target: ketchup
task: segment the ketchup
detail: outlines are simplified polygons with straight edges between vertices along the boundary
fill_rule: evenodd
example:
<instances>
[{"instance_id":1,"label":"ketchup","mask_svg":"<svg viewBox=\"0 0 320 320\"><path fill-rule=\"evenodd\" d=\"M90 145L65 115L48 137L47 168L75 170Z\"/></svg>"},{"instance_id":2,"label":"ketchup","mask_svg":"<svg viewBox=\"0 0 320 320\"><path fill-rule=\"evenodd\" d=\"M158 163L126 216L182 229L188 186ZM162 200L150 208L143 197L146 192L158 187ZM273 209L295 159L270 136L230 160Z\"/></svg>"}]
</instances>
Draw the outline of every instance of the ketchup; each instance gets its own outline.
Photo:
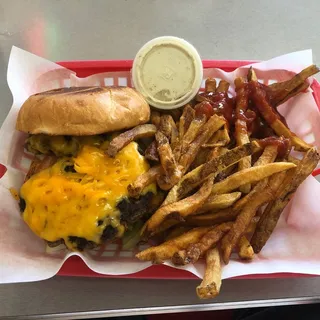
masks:
<instances>
[{"instance_id":1,"label":"ketchup","mask_svg":"<svg viewBox=\"0 0 320 320\"><path fill-rule=\"evenodd\" d=\"M286 138L282 137L278 138L279 137L268 137L258 141L259 145L263 148L264 148L269 145L272 145L277 146L278 157L282 158L286 157L289 153L291 148L290 140Z\"/></svg>"},{"instance_id":2,"label":"ketchup","mask_svg":"<svg viewBox=\"0 0 320 320\"><path fill-rule=\"evenodd\" d=\"M207 100L202 102L195 107L196 115L204 114L207 116L212 116L213 114L222 115L227 120L229 124L233 123L234 119L234 99L228 97L227 93L221 92L207 92L199 94Z\"/></svg>"},{"instance_id":3,"label":"ketchup","mask_svg":"<svg viewBox=\"0 0 320 320\"><path fill-rule=\"evenodd\" d=\"M271 99L269 94L267 92L269 91L268 87L260 83L256 82L250 82L249 84L253 99L257 108L261 113L269 124L271 124L278 119L280 119L288 128L288 126L285 119L278 111L270 102Z\"/></svg>"}]
</instances>

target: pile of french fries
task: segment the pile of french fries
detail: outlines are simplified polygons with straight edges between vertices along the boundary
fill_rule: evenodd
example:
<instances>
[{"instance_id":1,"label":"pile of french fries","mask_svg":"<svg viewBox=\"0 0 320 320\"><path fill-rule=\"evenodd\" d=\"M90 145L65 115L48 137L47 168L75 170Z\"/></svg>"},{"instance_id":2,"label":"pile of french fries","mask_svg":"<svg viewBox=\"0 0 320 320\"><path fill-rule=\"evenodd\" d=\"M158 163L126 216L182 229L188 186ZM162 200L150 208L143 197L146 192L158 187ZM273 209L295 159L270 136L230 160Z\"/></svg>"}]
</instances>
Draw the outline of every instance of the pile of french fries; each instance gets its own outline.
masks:
<instances>
[{"instance_id":1,"label":"pile of french fries","mask_svg":"<svg viewBox=\"0 0 320 320\"><path fill-rule=\"evenodd\" d=\"M203 280L196 290L197 294L200 298L212 298L219 294L221 283L221 269L223 264L228 264L233 251L241 260L252 260L255 253L259 253L268 240L278 221L281 213L290 200L300 184L310 175L318 163L319 157L316 148L306 143L290 131L284 119L276 109L279 105L308 88L307 78L320 70L312 64L288 81L265 86L259 83L254 70L250 69L246 78L237 78L234 82L236 96L231 98L228 94L230 84L223 80L217 85L215 79L206 79L205 92L201 92L181 110L166 113L152 112L151 124L140 126L128 131L114 139L110 144L110 155L120 143L144 136L154 136L154 139L145 152L145 156L155 164L128 187L130 197L138 197L149 184L156 183L166 196L161 205L145 224L141 232L142 240L162 235L164 241L137 254L137 259L159 263L169 259L176 265L184 265L195 262L203 258L206 262L206 270ZM289 153L293 150L298 151L301 157L294 157Z\"/></svg>"}]
</instances>

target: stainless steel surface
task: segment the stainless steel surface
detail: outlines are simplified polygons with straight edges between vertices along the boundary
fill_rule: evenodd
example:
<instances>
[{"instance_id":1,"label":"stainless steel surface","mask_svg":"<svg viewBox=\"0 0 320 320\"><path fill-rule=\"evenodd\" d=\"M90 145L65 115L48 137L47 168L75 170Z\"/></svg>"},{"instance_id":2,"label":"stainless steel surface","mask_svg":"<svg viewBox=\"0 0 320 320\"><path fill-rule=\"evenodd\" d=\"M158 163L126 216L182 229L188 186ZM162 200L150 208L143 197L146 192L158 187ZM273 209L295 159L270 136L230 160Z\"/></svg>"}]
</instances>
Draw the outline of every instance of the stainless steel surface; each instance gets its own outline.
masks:
<instances>
[{"instance_id":1,"label":"stainless steel surface","mask_svg":"<svg viewBox=\"0 0 320 320\"><path fill-rule=\"evenodd\" d=\"M182 37L192 42L206 59L266 59L288 52L312 47L316 63L320 59L319 24L320 4L318 0L309 1L291 0L249 0L245 1L229 0L213 1L179 0L144 0L92 1L58 0L54 1L46 0L0 0L0 124L3 121L11 105L11 95L7 86L5 74L11 46L15 45L51 60L94 59L120 59L133 58L137 50L147 41L154 37L162 35L173 35ZM79 318L202 310L208 310L255 306L320 302L320 278L309 278L270 280L232 280L224 281L221 295L214 301L199 301L195 295L196 281L168 281L68 278L56 277L42 282L6 285L0 285L0 317L18 317L24 319L28 317Z\"/></svg>"},{"instance_id":2,"label":"stainless steel surface","mask_svg":"<svg viewBox=\"0 0 320 320\"><path fill-rule=\"evenodd\" d=\"M38 314L40 319L45 315L55 318L59 317L69 319L90 317L115 316L161 313L216 310L231 308L256 307L260 306L294 304L320 302L320 292L319 288L320 282L318 278L309 278L290 280L286 279L244 280L224 280L220 296L212 301L199 301L195 294L195 287L199 281L160 280L148 281L144 280L98 279L57 277L50 280L30 284L0 285L1 294L0 315L21 316L24 320L28 314L33 318Z\"/></svg>"}]
</instances>

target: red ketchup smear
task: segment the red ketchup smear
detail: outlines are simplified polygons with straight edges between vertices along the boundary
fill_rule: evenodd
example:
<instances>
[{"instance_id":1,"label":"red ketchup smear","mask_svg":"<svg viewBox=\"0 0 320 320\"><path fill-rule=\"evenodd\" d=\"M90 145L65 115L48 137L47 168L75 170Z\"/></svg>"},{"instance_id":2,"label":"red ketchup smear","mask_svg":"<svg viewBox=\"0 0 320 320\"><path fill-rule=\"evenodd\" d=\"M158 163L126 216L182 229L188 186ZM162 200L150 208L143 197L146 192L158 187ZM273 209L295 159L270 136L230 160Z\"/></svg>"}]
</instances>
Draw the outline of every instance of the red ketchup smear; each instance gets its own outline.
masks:
<instances>
[{"instance_id":1,"label":"red ketchup smear","mask_svg":"<svg viewBox=\"0 0 320 320\"><path fill-rule=\"evenodd\" d=\"M259 145L263 148L264 148L269 145L273 145L277 147L278 155L279 158L284 158L289 154L291 147L290 140L286 138L282 137L278 138L279 137L268 137L258 141Z\"/></svg>"},{"instance_id":2,"label":"red ketchup smear","mask_svg":"<svg viewBox=\"0 0 320 320\"><path fill-rule=\"evenodd\" d=\"M200 116L204 114L208 117L212 116L214 114L220 115L224 117L230 125L234 122L234 99L228 97L227 93L213 92L206 93L201 93L201 96L207 100L198 104L195 108L196 116Z\"/></svg>"}]
</instances>

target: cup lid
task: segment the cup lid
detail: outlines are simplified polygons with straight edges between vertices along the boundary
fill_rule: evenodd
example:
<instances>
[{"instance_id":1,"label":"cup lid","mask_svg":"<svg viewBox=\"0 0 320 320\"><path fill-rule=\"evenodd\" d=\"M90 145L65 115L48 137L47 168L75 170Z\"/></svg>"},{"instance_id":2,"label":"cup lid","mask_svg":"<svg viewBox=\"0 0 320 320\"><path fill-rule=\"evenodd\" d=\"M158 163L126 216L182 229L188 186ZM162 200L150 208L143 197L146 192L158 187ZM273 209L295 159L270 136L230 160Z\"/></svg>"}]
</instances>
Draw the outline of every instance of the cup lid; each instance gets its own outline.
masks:
<instances>
[{"instance_id":1,"label":"cup lid","mask_svg":"<svg viewBox=\"0 0 320 320\"><path fill-rule=\"evenodd\" d=\"M196 49L188 42L180 38L169 36L164 36L152 40L145 44L138 52L134 60L132 72L133 83L136 89L143 94L149 104L154 107L161 109L174 109L182 106L191 100L196 94L201 86L203 75L203 68L201 59Z\"/></svg>"}]
</instances>

